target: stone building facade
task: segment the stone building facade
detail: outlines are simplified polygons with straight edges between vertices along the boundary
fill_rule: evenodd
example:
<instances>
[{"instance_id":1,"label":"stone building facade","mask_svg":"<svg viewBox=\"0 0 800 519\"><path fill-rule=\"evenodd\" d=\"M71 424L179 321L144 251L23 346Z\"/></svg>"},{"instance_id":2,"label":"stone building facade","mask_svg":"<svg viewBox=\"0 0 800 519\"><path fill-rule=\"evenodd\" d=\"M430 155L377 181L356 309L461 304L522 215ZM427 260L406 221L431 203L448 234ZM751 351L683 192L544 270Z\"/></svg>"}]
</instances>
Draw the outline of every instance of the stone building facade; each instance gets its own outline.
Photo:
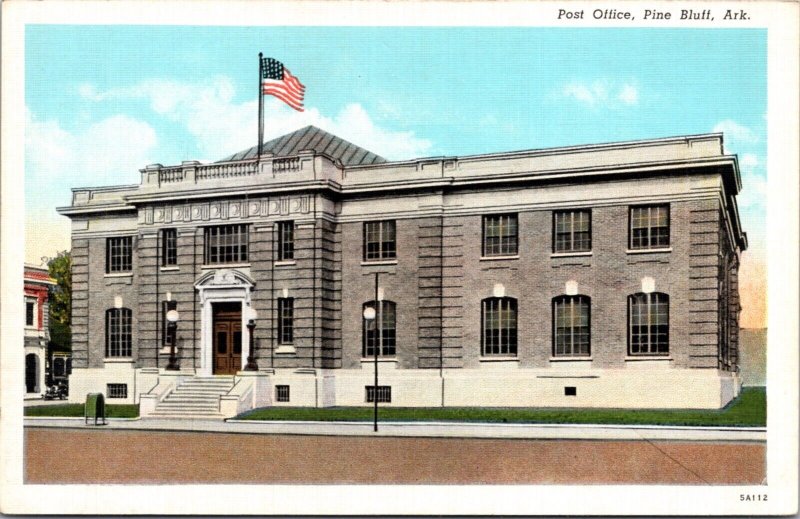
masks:
<instances>
[{"instance_id":1,"label":"stone building facade","mask_svg":"<svg viewBox=\"0 0 800 519\"><path fill-rule=\"evenodd\" d=\"M737 157L725 154L721 134L458 157L439 157L391 162L316 128L307 127L267 143L260 159L253 148L213 164L150 165L141 171L142 184L73 190L73 204L58 211L72 219L73 295L73 366L70 397L81 400L87 391L102 391L125 402L142 402L142 413L189 414L191 384L218 383L213 405L197 405L198 413L229 415L259 405L371 405L373 398L392 406L551 406L720 408L738 394L738 269L740 254L747 246L735 201L741 186ZM178 312L175 346L180 370L168 370L172 341L165 316L171 308ZM376 394L372 381L376 346L380 379ZM363 319L366 306L379 310L375 320ZM378 305L374 304L378 272Z\"/></svg>"}]
</instances>

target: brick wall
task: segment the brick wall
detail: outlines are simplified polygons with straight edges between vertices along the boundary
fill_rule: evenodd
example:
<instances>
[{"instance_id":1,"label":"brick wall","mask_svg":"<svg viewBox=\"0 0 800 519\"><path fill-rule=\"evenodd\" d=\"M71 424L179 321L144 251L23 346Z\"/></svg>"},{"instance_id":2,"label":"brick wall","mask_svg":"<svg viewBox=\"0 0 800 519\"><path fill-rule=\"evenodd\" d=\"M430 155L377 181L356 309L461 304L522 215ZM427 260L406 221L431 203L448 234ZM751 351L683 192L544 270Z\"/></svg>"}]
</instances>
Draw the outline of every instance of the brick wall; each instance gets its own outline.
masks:
<instances>
[{"instance_id":1,"label":"brick wall","mask_svg":"<svg viewBox=\"0 0 800 519\"><path fill-rule=\"evenodd\" d=\"M564 294L567 281L576 281L579 294L591 297L591 338L594 367L623 368L627 351L627 296L642 291L642 277L654 278L656 291L670 295L670 355L676 367L712 368L716 366L717 299L716 284L717 251L716 234L703 230L720 224L714 219L716 200L671 202L671 252L628 253L628 205L593 208L592 213L592 256L552 257L552 210L519 213L519 259L481 259L482 215L397 220L397 265L368 265L361 262L362 223L343 224L343 348L344 367L358 367L362 346L360 304L373 298L375 271L380 272L386 299L397 303L398 367L438 367L441 353L445 367L478 368L481 364L481 299L492 297L495 285L503 285L506 296L518 299L519 367L546 367L552 352L552 298Z\"/></svg>"},{"instance_id":2,"label":"brick wall","mask_svg":"<svg viewBox=\"0 0 800 519\"><path fill-rule=\"evenodd\" d=\"M252 303L260 315L255 335L258 362L261 368L360 368L362 355L362 304L374 298L374 273L380 273L385 299L397 303L397 368L476 368L481 366L481 300L493 295L495 285L503 285L506 295L518 299L519 365L524 368L548 366L552 349L551 298L564 294L566 281L576 281L579 294L591 297L591 342L594 367L623 368L627 351L627 296L641 290L643 276L655 279L655 290L670 296L670 355L676 367L715 368L718 364L720 233L722 223L716 198L671 202L671 252L628 254L628 205L592 207L592 256L552 257L552 210L519 211L519 259L490 260L481 258L482 211L473 214L397 219L397 261L386 264L366 264L362 259L363 221L336 223L324 212L253 221L249 227L250 268L241 269L255 281ZM116 295L134 312L133 349L137 367L165 366L168 352L161 351L163 327L162 303L169 291L181 315L178 338L182 366L200 366L201 307L193 284L203 273L203 227L181 223L178 227L178 268L161 269L159 227L141 226L134 240L134 268L131 276L111 277L105 275L105 236L73 237L73 361L76 368L103 366L105 342L105 311L113 306ZM276 300L285 293L294 299L294 353L276 354ZM276 221L295 219L295 259L293 264L275 266ZM738 317L736 255L729 255L730 312ZM731 359L736 362L736 326L730 333Z\"/></svg>"}]
</instances>

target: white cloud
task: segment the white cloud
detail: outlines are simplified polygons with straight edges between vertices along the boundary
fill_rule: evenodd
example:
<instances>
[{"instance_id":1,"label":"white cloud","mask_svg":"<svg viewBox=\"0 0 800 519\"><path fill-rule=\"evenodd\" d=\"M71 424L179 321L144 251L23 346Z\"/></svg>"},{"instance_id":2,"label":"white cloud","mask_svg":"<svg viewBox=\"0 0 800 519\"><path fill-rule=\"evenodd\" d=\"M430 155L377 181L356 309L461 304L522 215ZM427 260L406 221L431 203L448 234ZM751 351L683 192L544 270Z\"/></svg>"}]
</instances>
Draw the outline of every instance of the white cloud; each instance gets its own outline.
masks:
<instances>
[{"instance_id":1,"label":"white cloud","mask_svg":"<svg viewBox=\"0 0 800 519\"><path fill-rule=\"evenodd\" d=\"M26 109L25 148L25 182L27 186L25 229L26 234L25 253L26 261L38 264L42 256L53 256L57 251L69 248L69 220L57 214L53 208L70 204L70 187L137 183L139 179L138 170L154 160L152 154L157 142L155 131L148 124L124 115L110 117L76 131L67 131L57 120L42 120Z\"/></svg>"},{"instance_id":2,"label":"white cloud","mask_svg":"<svg viewBox=\"0 0 800 519\"><path fill-rule=\"evenodd\" d=\"M762 207L766 206L767 194L767 180L763 176L755 175L743 175L742 182L742 190L737 197L737 203L742 208L753 208L757 206Z\"/></svg>"},{"instance_id":3,"label":"white cloud","mask_svg":"<svg viewBox=\"0 0 800 519\"><path fill-rule=\"evenodd\" d=\"M185 126L194 139L203 158L216 160L254 145L257 140L257 100L236 102L236 87L230 78L221 76L201 85L196 85L161 79L146 80L134 86L99 92L87 84L78 91L86 98L96 101L118 99L146 99L155 113ZM395 132L377 125L363 107L356 103L347 105L332 119L323 115L315 108L307 108L305 112L296 112L275 98L264 97L265 139L276 137L308 125L314 125L390 159L404 159L424 155L432 146L431 141L416 137L413 132ZM382 110L386 111L390 104L384 104Z\"/></svg>"},{"instance_id":4,"label":"white cloud","mask_svg":"<svg viewBox=\"0 0 800 519\"><path fill-rule=\"evenodd\" d=\"M610 108L615 108L625 105L629 106L638 104L639 96L639 92L637 88L634 84L628 82L622 83L606 80L597 80L591 83L579 82L572 82L565 85L561 93L563 97L570 98L591 107L598 107L602 106Z\"/></svg>"},{"instance_id":5,"label":"white cloud","mask_svg":"<svg viewBox=\"0 0 800 519\"><path fill-rule=\"evenodd\" d=\"M633 105L638 103L638 91L636 87L627 83L626 85L623 85L618 95L618 99L624 103L628 105Z\"/></svg>"},{"instance_id":6,"label":"white cloud","mask_svg":"<svg viewBox=\"0 0 800 519\"><path fill-rule=\"evenodd\" d=\"M157 143L156 132L146 123L124 115L116 115L92 124L78 132L68 132L55 120L42 120L27 110L26 117L26 178L28 182L46 183L68 178L72 185L90 184L95 185L128 183L137 179L139 169L151 161L151 154Z\"/></svg>"},{"instance_id":7,"label":"white cloud","mask_svg":"<svg viewBox=\"0 0 800 519\"><path fill-rule=\"evenodd\" d=\"M759 142L759 137L753 130L734 121L729 119L727 119L716 124L712 130L715 133L723 133L725 139L727 139L734 144L753 144Z\"/></svg>"},{"instance_id":8,"label":"white cloud","mask_svg":"<svg viewBox=\"0 0 800 519\"><path fill-rule=\"evenodd\" d=\"M762 161L758 155L751 153L745 153L740 156L739 163L742 179L742 190L737 199L738 203L741 208L762 208L766 206L767 188L767 179L762 167Z\"/></svg>"},{"instance_id":9,"label":"white cloud","mask_svg":"<svg viewBox=\"0 0 800 519\"><path fill-rule=\"evenodd\" d=\"M747 153L742 155L739 161L740 165L742 169L751 169L756 167L761 163L756 155L749 153Z\"/></svg>"}]
</instances>

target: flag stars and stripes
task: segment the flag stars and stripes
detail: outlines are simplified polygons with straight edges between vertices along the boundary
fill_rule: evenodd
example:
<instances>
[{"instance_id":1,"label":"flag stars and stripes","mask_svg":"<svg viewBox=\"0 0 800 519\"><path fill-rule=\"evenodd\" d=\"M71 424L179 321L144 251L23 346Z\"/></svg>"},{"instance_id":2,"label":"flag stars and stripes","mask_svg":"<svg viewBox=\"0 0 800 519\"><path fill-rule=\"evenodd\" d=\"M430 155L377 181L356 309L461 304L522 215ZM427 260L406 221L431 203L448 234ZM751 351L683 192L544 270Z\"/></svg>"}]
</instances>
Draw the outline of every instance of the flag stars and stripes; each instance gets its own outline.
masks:
<instances>
[{"instance_id":1,"label":"flag stars and stripes","mask_svg":"<svg viewBox=\"0 0 800 519\"><path fill-rule=\"evenodd\" d=\"M304 99L305 86L283 66L281 62L272 58L262 58L262 77L261 86L263 95L271 95L283 101L295 110L304 111L303 103Z\"/></svg>"}]
</instances>

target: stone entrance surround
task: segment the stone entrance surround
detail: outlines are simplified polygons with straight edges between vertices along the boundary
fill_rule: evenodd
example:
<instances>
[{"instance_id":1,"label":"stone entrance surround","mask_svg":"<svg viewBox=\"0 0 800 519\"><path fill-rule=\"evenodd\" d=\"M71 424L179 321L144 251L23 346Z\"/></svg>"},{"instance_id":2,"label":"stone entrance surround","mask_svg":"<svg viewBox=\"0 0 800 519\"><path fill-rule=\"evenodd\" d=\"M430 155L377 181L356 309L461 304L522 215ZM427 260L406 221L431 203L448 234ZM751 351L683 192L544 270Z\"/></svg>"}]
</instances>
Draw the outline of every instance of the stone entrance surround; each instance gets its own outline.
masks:
<instances>
[{"instance_id":1,"label":"stone entrance surround","mask_svg":"<svg viewBox=\"0 0 800 519\"><path fill-rule=\"evenodd\" d=\"M218 269L206 273L195 283L195 287L199 294L199 300L202 308L200 344L201 358L201 364L197 371L198 375L213 376L213 304L227 302L241 303L242 333L242 364L244 365L248 356L251 355L249 348L250 340L247 325L247 312L251 304L251 293L255 283L246 275L238 270L224 269Z\"/></svg>"}]
</instances>

